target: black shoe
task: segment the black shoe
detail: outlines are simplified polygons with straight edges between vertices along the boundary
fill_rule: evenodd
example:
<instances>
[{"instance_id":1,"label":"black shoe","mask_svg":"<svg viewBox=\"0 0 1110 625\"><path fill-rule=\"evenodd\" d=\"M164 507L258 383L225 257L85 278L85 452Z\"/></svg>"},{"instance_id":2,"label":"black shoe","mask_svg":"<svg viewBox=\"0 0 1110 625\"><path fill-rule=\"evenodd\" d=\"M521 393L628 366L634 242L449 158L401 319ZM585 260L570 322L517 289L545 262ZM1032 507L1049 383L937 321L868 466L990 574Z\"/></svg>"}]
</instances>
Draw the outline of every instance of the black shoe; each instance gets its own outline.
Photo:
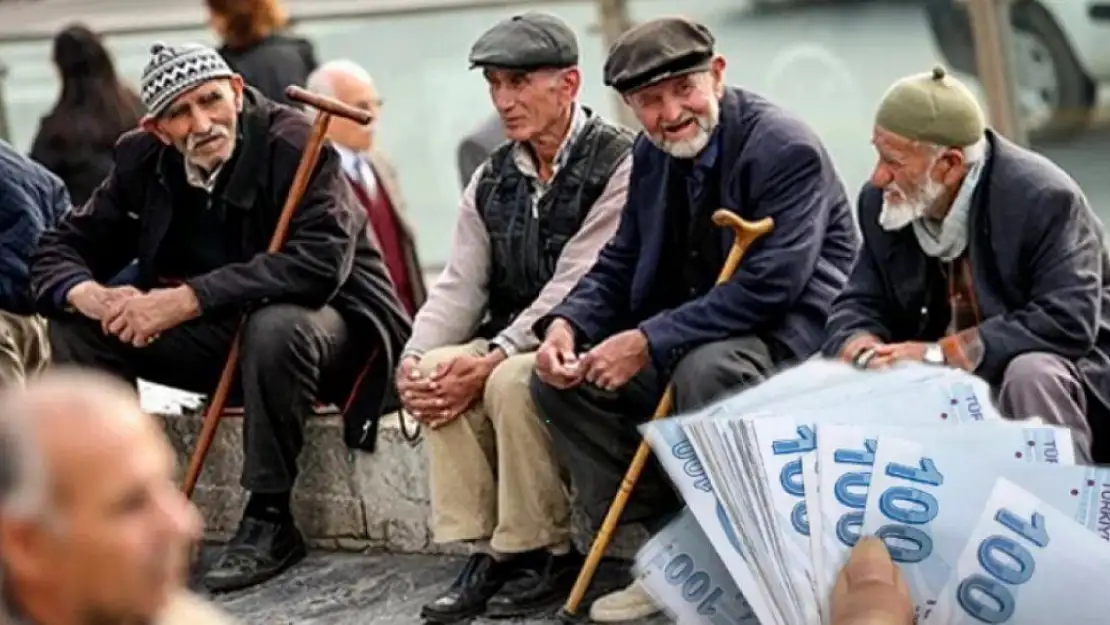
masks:
<instances>
[{"instance_id":1,"label":"black shoe","mask_svg":"<svg viewBox=\"0 0 1110 625\"><path fill-rule=\"evenodd\" d=\"M244 517L235 535L203 577L203 583L211 592L226 592L250 587L269 580L303 559L307 550L302 536L292 521L276 522L249 517Z\"/></svg>"},{"instance_id":2,"label":"black shoe","mask_svg":"<svg viewBox=\"0 0 1110 625\"><path fill-rule=\"evenodd\" d=\"M444 625L476 617L484 613L489 600L503 585L512 570L512 562L500 562L487 553L476 553L469 558L458 576L448 590L422 608L421 617L428 622Z\"/></svg>"},{"instance_id":3,"label":"black shoe","mask_svg":"<svg viewBox=\"0 0 1110 625\"><path fill-rule=\"evenodd\" d=\"M512 577L488 603L487 617L496 618L510 618L532 616L556 607L566 598L573 586L584 560L583 556L574 550L562 555L555 555L546 549L521 555L513 562L517 564Z\"/></svg>"}]
</instances>

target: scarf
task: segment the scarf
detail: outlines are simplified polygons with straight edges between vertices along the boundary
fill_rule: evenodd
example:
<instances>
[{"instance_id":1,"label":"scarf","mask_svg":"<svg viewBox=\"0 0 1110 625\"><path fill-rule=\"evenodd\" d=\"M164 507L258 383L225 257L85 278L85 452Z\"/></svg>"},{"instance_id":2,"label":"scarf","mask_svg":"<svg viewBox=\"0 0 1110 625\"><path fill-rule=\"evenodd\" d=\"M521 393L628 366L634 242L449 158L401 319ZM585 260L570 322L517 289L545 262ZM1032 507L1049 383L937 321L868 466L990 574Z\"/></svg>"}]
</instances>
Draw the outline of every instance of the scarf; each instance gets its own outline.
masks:
<instances>
[{"instance_id":1,"label":"scarf","mask_svg":"<svg viewBox=\"0 0 1110 625\"><path fill-rule=\"evenodd\" d=\"M983 158L970 166L966 175L947 215L940 221L925 219L917 219L912 222L913 229L921 249L929 256L949 263L964 254L968 244L968 228L972 201L987 159L986 153Z\"/></svg>"}]
</instances>

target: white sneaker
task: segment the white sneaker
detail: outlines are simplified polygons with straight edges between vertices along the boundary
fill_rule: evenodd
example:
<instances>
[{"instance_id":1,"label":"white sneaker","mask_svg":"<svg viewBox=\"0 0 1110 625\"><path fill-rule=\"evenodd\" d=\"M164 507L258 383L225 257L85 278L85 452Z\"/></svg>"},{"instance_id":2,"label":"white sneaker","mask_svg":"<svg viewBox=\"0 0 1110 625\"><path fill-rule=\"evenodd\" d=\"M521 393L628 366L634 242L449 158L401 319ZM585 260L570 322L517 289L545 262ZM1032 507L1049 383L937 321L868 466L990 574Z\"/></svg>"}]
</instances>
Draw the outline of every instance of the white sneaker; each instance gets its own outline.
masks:
<instances>
[{"instance_id":1,"label":"white sneaker","mask_svg":"<svg viewBox=\"0 0 1110 625\"><path fill-rule=\"evenodd\" d=\"M656 606L651 598L637 581L629 586L599 598L591 605L589 615L592 622L599 623L616 623L635 620L648 617L660 612L660 608Z\"/></svg>"}]
</instances>

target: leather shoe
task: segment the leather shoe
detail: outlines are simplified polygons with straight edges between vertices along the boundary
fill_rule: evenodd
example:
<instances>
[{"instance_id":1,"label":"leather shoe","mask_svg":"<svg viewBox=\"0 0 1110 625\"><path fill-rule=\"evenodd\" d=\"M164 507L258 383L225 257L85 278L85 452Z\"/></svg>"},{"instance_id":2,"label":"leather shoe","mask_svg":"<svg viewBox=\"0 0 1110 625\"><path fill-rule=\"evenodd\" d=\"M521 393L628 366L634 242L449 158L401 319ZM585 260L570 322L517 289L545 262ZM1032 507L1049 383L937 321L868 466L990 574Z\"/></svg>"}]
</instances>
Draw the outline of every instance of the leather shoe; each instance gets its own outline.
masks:
<instances>
[{"instance_id":1,"label":"leather shoe","mask_svg":"<svg viewBox=\"0 0 1110 625\"><path fill-rule=\"evenodd\" d=\"M227 592L253 586L271 579L303 559L307 552L304 539L291 520L280 522L244 517L235 535L203 577L203 585L213 592Z\"/></svg>"},{"instance_id":2,"label":"leather shoe","mask_svg":"<svg viewBox=\"0 0 1110 625\"><path fill-rule=\"evenodd\" d=\"M444 625L476 617L484 613L489 600L503 585L511 568L510 564L498 561L487 553L475 553L468 559L459 575L448 590L422 608L421 617L428 622Z\"/></svg>"},{"instance_id":3,"label":"leather shoe","mask_svg":"<svg viewBox=\"0 0 1110 625\"><path fill-rule=\"evenodd\" d=\"M522 554L514 560L515 567L511 579L504 584L499 592L488 601L487 615L492 618L510 618L531 616L555 607L564 600L572 588L584 559L581 554L573 550L566 554L556 555L545 549Z\"/></svg>"}]
</instances>

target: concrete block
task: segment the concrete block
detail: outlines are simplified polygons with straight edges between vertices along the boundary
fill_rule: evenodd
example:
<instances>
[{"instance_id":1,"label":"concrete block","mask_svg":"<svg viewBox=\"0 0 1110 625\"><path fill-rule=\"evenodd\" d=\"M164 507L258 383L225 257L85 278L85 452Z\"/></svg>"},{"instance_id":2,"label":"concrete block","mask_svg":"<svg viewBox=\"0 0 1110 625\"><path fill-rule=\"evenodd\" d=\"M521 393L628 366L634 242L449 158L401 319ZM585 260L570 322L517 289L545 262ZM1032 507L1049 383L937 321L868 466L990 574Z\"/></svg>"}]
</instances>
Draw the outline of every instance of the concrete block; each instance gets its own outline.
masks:
<instances>
[{"instance_id":1,"label":"concrete block","mask_svg":"<svg viewBox=\"0 0 1110 625\"><path fill-rule=\"evenodd\" d=\"M300 459L301 472L294 492L293 509L300 528L313 547L330 550L357 551L374 548L404 553L464 553L465 546L434 544L429 526L430 512L426 457L419 441L414 445L403 439L398 414L388 415L381 423L377 448L373 454L349 451L343 444L340 417L334 414L310 417L306 427L306 445ZM193 497L205 517L208 538L225 541L235 530L246 501L238 480L242 463L242 416L228 416L223 419ZM186 411L182 414L159 415L184 471L201 426L202 415ZM619 530L609 554L630 558L646 535L635 526ZM580 514L575 514L575 542L584 550L588 549L593 538Z\"/></svg>"}]
</instances>

